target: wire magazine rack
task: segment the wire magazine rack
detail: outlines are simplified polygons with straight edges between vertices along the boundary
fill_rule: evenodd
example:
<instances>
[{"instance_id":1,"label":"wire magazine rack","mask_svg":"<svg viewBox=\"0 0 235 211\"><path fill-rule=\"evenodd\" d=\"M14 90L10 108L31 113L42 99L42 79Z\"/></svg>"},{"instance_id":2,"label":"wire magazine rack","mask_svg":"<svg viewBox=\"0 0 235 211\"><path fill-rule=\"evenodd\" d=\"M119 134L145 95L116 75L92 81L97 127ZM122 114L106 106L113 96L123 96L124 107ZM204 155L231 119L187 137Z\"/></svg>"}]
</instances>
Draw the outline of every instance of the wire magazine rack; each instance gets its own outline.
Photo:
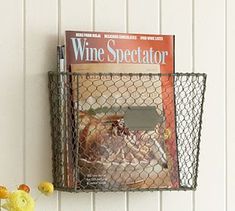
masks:
<instances>
[{"instance_id":1,"label":"wire magazine rack","mask_svg":"<svg viewBox=\"0 0 235 211\"><path fill-rule=\"evenodd\" d=\"M52 136L53 179L56 190L75 192L86 191L109 191L164 190L194 190L197 186L198 169L202 122L203 107L206 84L206 74L202 73L149 74L131 73L89 73L49 72L49 88Z\"/></svg>"}]
</instances>

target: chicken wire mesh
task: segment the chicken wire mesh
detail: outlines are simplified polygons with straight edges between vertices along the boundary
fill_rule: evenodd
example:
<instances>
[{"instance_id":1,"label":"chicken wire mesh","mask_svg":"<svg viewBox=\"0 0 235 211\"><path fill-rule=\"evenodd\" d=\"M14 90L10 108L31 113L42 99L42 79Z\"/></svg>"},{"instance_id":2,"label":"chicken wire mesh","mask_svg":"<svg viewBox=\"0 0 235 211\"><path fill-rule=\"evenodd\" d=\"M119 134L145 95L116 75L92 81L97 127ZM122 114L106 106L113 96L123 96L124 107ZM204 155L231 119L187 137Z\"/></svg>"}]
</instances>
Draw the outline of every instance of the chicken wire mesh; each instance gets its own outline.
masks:
<instances>
[{"instance_id":1,"label":"chicken wire mesh","mask_svg":"<svg viewBox=\"0 0 235 211\"><path fill-rule=\"evenodd\" d=\"M56 189L60 190L77 192L82 191L115 191L156 190L191 190L196 188L197 184L199 148L200 143L202 116L206 79L206 74L185 73L167 74L145 74L83 73L65 73L49 72L49 84L51 113L53 164L53 178Z\"/></svg>"}]
</instances>

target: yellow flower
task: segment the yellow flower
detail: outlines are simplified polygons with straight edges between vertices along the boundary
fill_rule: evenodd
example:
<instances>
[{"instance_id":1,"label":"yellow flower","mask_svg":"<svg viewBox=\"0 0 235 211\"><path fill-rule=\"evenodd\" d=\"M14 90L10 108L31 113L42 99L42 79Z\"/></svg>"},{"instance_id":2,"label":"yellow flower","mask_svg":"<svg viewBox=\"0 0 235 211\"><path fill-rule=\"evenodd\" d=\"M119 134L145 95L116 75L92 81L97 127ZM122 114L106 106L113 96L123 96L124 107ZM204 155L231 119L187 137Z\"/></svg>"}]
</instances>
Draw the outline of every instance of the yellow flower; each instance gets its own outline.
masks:
<instances>
[{"instance_id":1,"label":"yellow flower","mask_svg":"<svg viewBox=\"0 0 235 211\"><path fill-rule=\"evenodd\" d=\"M17 190L17 191L10 193L8 199L6 199L6 203L2 206L3 208L9 211L34 211L35 203L34 199L26 192L21 190Z\"/></svg>"},{"instance_id":2,"label":"yellow flower","mask_svg":"<svg viewBox=\"0 0 235 211\"><path fill-rule=\"evenodd\" d=\"M54 189L54 187L52 183L48 182L43 182L39 184L38 188L40 192L47 196L53 193Z\"/></svg>"},{"instance_id":3,"label":"yellow flower","mask_svg":"<svg viewBox=\"0 0 235 211\"><path fill-rule=\"evenodd\" d=\"M9 197L9 192L5 186L0 186L0 199L5 199Z\"/></svg>"}]
</instances>

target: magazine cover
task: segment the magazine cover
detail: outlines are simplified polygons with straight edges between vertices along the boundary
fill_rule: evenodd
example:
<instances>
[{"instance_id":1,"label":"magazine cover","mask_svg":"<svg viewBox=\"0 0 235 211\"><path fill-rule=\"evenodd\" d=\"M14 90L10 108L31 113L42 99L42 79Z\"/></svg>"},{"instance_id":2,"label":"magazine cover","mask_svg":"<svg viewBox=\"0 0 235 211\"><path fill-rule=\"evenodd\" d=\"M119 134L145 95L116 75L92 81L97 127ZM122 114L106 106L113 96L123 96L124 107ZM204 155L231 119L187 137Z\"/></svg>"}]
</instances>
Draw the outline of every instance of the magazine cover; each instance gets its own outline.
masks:
<instances>
[{"instance_id":1,"label":"magazine cover","mask_svg":"<svg viewBox=\"0 0 235 211\"><path fill-rule=\"evenodd\" d=\"M177 188L179 184L178 167L176 145L173 79L168 77L158 78L157 82L151 77L140 78L138 73L174 73L174 36L166 35L153 35L95 32L84 32L66 31L66 66L69 71L83 73L84 77L80 77L72 80L72 92L75 117L75 123L78 127L77 134L79 145L78 151L79 155L78 165L79 169L77 180L70 183L78 182L78 188L93 189L122 189L137 188L141 189L148 188ZM151 131L141 126L131 128L128 121L134 123L137 116L145 116L153 111L144 125L148 124L153 115L155 124ZM165 131L170 131L171 135L166 140ZM120 73L133 73L133 75L120 76ZM102 78L98 73L107 74ZM152 93L156 86L156 96ZM89 77L85 76L86 72L90 74ZM108 74L113 72L115 77ZM129 117L134 113L135 117Z\"/></svg>"}]
</instances>

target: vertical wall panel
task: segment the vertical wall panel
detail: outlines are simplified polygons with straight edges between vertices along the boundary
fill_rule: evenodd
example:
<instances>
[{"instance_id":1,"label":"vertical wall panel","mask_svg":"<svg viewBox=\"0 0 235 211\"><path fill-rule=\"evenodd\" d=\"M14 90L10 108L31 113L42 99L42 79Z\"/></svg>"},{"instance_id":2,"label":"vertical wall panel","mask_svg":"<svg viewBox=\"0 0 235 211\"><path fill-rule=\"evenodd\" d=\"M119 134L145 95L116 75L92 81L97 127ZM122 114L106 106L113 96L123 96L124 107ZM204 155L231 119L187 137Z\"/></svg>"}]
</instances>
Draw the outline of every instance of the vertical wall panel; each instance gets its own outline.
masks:
<instances>
[{"instance_id":1,"label":"vertical wall panel","mask_svg":"<svg viewBox=\"0 0 235 211\"><path fill-rule=\"evenodd\" d=\"M95 0L94 11L94 30L97 31L106 31L121 32L125 32L126 22L125 16L126 14L126 7L125 0ZM126 194L122 192L118 193L98 193L94 194L95 206L95 211L125 211L126 206L125 204L126 200L125 195L126 197Z\"/></svg>"},{"instance_id":2,"label":"vertical wall panel","mask_svg":"<svg viewBox=\"0 0 235 211\"><path fill-rule=\"evenodd\" d=\"M85 0L87 1L81 0L59 0L60 2L59 15L59 28L61 39L61 44L63 43L64 39L64 34L65 30L79 30L90 31L92 30L93 20L93 9L92 11L93 4L93 0Z\"/></svg>"},{"instance_id":3,"label":"vertical wall panel","mask_svg":"<svg viewBox=\"0 0 235 211\"><path fill-rule=\"evenodd\" d=\"M159 33L160 26L159 25L159 2L158 0L148 0L144 1L140 0L128 0L128 14L127 18L128 22L127 26L128 26L127 30L131 33L151 33L149 34ZM154 211L160 211L161 204L160 199L160 192L153 191L155 192L132 192L128 193L128 211L139 211L143 210Z\"/></svg>"},{"instance_id":4,"label":"vertical wall panel","mask_svg":"<svg viewBox=\"0 0 235 211\"><path fill-rule=\"evenodd\" d=\"M225 123L225 85L225 77L226 73L225 66L225 0L197 0L195 3L195 70L202 72L206 72L208 75L204 116L203 129L201 148L199 171L199 178L198 189L196 192L196 211L206 211L211 210L226 211L226 193L226 178L225 169L226 161L225 148L226 144Z\"/></svg>"},{"instance_id":5,"label":"vertical wall panel","mask_svg":"<svg viewBox=\"0 0 235 211\"><path fill-rule=\"evenodd\" d=\"M169 0L162 0L161 7L161 12L162 16L161 21L161 34L175 34L175 47L176 57L175 59L176 71L181 72L191 72L192 70L192 13L192 0L179 0L175 1Z\"/></svg>"},{"instance_id":6,"label":"vertical wall panel","mask_svg":"<svg viewBox=\"0 0 235 211\"><path fill-rule=\"evenodd\" d=\"M95 196L95 211L126 211L126 206L125 201L126 203L125 197L125 193L121 192L120 193L116 192L118 193L96 193Z\"/></svg>"},{"instance_id":7,"label":"vertical wall panel","mask_svg":"<svg viewBox=\"0 0 235 211\"><path fill-rule=\"evenodd\" d=\"M26 135L25 139L26 145L25 153L26 173L26 183L36 188L40 181L45 180L52 181L51 146L49 111L48 82L47 72L56 68L56 55L57 33L57 1L55 0L50 1L44 0L39 1L35 0L26 1L25 9L26 7L26 50L25 54L26 58L25 75L25 86L26 90L25 97L25 116L26 126L25 131ZM37 204L37 210L46 210L57 210L57 205L56 194L51 198L46 200L42 199ZM39 192L35 188L35 192ZM34 196L37 193L33 193Z\"/></svg>"},{"instance_id":8,"label":"vertical wall panel","mask_svg":"<svg viewBox=\"0 0 235 211\"><path fill-rule=\"evenodd\" d=\"M175 72L192 72L193 67L192 66L192 59L191 61L192 55L192 1L186 0L173 1L171 0L163 0L161 4L161 12L162 16L161 23L161 34L175 34ZM191 211L193 208L192 201L193 193L190 191L186 192L164 192L162 198L162 210L165 211L177 210L184 211Z\"/></svg>"},{"instance_id":9,"label":"vertical wall panel","mask_svg":"<svg viewBox=\"0 0 235 211\"><path fill-rule=\"evenodd\" d=\"M11 189L19 183L23 182L24 177L23 174L23 150L24 128L24 84L23 55L23 13L22 9L23 5L23 1L7 1L1 2L0 11L0 24L2 27L0 35L0 51L1 65L0 88L0 146L1 150L0 155L0 164L1 168L0 177L0 183L6 185Z\"/></svg>"},{"instance_id":10,"label":"vertical wall panel","mask_svg":"<svg viewBox=\"0 0 235 211\"><path fill-rule=\"evenodd\" d=\"M128 211L141 211L145 210L152 211L161 211L160 206L161 208L160 192L156 191L152 191L154 192L131 192L129 193L128 202Z\"/></svg>"},{"instance_id":11,"label":"vertical wall panel","mask_svg":"<svg viewBox=\"0 0 235 211\"><path fill-rule=\"evenodd\" d=\"M94 11L94 29L97 31L125 32L126 17L125 8L125 0L95 0Z\"/></svg>"},{"instance_id":12,"label":"vertical wall panel","mask_svg":"<svg viewBox=\"0 0 235 211\"><path fill-rule=\"evenodd\" d=\"M94 210L91 208L93 207L92 203L93 203L91 199L91 194L89 193L62 193L61 196L61 206L59 210L60 211L90 211Z\"/></svg>"},{"instance_id":13,"label":"vertical wall panel","mask_svg":"<svg viewBox=\"0 0 235 211\"><path fill-rule=\"evenodd\" d=\"M159 19L160 21L159 4L159 0L144 0L146 1L140 0L129 0L128 9L128 31L134 33L160 33L159 28L160 30Z\"/></svg>"},{"instance_id":14,"label":"vertical wall panel","mask_svg":"<svg viewBox=\"0 0 235 211\"><path fill-rule=\"evenodd\" d=\"M60 42L63 43L65 30L77 30L92 31L93 25L93 0L86 0L88 1L80 0L60 0L59 15L59 26ZM93 195L90 193L71 193L61 192L61 211L93 211L93 199L92 201Z\"/></svg>"},{"instance_id":15,"label":"vertical wall panel","mask_svg":"<svg viewBox=\"0 0 235 211\"><path fill-rule=\"evenodd\" d=\"M227 148L227 159L228 163L227 168L227 192L228 196L227 201L228 202L227 207L227 211L231 211L235 210L234 195L235 197L235 170L234 166L235 154L235 134L234 129L235 109L235 82L234 84L235 76L235 65L234 61L235 37L235 23L234 25L235 15L234 10L235 6L235 2L232 0L228 0L227 3L227 141L228 139Z\"/></svg>"}]
</instances>

